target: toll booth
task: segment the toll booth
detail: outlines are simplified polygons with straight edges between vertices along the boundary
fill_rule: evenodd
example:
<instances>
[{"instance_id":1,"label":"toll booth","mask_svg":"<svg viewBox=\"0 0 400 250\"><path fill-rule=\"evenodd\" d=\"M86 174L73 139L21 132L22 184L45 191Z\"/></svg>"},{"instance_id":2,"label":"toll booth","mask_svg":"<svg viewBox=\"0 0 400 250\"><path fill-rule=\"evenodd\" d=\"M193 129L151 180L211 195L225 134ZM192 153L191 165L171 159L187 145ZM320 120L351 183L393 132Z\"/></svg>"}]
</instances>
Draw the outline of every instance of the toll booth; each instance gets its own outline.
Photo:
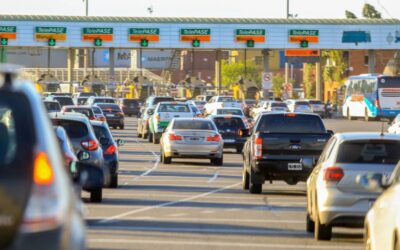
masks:
<instances>
[{"instance_id":1,"label":"toll booth","mask_svg":"<svg viewBox=\"0 0 400 250\"><path fill-rule=\"evenodd\" d=\"M253 80L249 79L245 79L241 78L237 83L234 83L231 87L232 92L233 90L233 95L236 100L249 99L253 99L257 100L260 99L260 90L257 85Z\"/></svg>"},{"instance_id":2,"label":"toll booth","mask_svg":"<svg viewBox=\"0 0 400 250\"><path fill-rule=\"evenodd\" d=\"M80 87L83 87L83 92L93 92L97 94L98 95L104 95L106 92L107 88L105 83L95 75L87 75L83 80L80 85Z\"/></svg>"},{"instance_id":3,"label":"toll booth","mask_svg":"<svg viewBox=\"0 0 400 250\"><path fill-rule=\"evenodd\" d=\"M51 74L47 73L40 75L39 79L36 81L35 86L36 90L40 93L51 92L61 92L61 90L60 86L61 82Z\"/></svg>"},{"instance_id":4,"label":"toll booth","mask_svg":"<svg viewBox=\"0 0 400 250\"><path fill-rule=\"evenodd\" d=\"M197 77L186 77L186 78L178 83L178 88L177 86L178 92L178 97L190 99L196 96L203 94L208 88L204 81Z\"/></svg>"},{"instance_id":5,"label":"toll booth","mask_svg":"<svg viewBox=\"0 0 400 250\"><path fill-rule=\"evenodd\" d=\"M153 83L146 77L144 76L137 76L133 78L134 86L137 90L137 95L139 100L145 101L146 100L148 96L152 95L157 91L155 91Z\"/></svg>"}]
</instances>

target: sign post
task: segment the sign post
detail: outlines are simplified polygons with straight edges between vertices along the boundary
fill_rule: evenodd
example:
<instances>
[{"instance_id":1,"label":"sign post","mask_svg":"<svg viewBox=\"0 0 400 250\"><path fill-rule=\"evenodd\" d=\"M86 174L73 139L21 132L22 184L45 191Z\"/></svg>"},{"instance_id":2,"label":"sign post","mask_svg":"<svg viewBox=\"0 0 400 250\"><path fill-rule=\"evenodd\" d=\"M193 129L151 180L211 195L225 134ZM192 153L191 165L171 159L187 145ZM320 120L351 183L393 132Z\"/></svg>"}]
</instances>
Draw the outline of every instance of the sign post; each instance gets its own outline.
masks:
<instances>
[{"instance_id":1,"label":"sign post","mask_svg":"<svg viewBox=\"0 0 400 250\"><path fill-rule=\"evenodd\" d=\"M308 48L310 42L311 43L318 43L319 41L319 30L307 30L293 29L289 31L289 42L294 43L299 43L301 48Z\"/></svg>"},{"instance_id":2,"label":"sign post","mask_svg":"<svg viewBox=\"0 0 400 250\"><path fill-rule=\"evenodd\" d=\"M248 48L252 48L255 47L255 43L264 43L266 39L266 35L265 29L237 29L235 34L235 38L236 42L244 42Z\"/></svg>"},{"instance_id":3,"label":"sign post","mask_svg":"<svg viewBox=\"0 0 400 250\"><path fill-rule=\"evenodd\" d=\"M129 31L129 41L134 42L139 42L141 47L148 47L150 42L158 42L160 39L160 29L158 28L130 28Z\"/></svg>"},{"instance_id":4,"label":"sign post","mask_svg":"<svg viewBox=\"0 0 400 250\"><path fill-rule=\"evenodd\" d=\"M185 42L190 42L192 43L192 47L200 47L201 42L210 42L211 40L211 29L181 29L180 34L180 41Z\"/></svg>"},{"instance_id":5,"label":"sign post","mask_svg":"<svg viewBox=\"0 0 400 250\"><path fill-rule=\"evenodd\" d=\"M113 41L113 28L83 28L82 37L83 41L90 41L94 43L94 46L102 46L103 41L105 41L109 42Z\"/></svg>"},{"instance_id":6,"label":"sign post","mask_svg":"<svg viewBox=\"0 0 400 250\"><path fill-rule=\"evenodd\" d=\"M262 75L262 86L264 90L268 90L272 89L272 83L273 73L271 72L263 72Z\"/></svg>"}]
</instances>

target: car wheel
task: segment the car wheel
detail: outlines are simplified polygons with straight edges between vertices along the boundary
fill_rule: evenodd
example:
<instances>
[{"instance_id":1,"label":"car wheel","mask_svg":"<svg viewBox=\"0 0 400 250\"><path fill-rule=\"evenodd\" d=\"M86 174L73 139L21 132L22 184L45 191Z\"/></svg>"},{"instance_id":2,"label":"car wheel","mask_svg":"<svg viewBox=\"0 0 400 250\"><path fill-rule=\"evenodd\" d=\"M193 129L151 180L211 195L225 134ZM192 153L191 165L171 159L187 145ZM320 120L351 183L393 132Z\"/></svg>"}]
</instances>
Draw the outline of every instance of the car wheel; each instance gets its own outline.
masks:
<instances>
[{"instance_id":1,"label":"car wheel","mask_svg":"<svg viewBox=\"0 0 400 250\"><path fill-rule=\"evenodd\" d=\"M222 166L223 164L223 156L220 158L214 158L210 160L212 164L218 166Z\"/></svg>"},{"instance_id":2,"label":"car wheel","mask_svg":"<svg viewBox=\"0 0 400 250\"><path fill-rule=\"evenodd\" d=\"M332 226L324 224L321 224L319 220L319 214L318 209L315 216L316 219L314 224L315 224L314 236L316 240L322 240L327 241L331 240L332 234Z\"/></svg>"},{"instance_id":3,"label":"car wheel","mask_svg":"<svg viewBox=\"0 0 400 250\"><path fill-rule=\"evenodd\" d=\"M98 203L102 201L102 188L98 188L100 189L92 190L90 193L90 201L93 202Z\"/></svg>"},{"instance_id":4,"label":"car wheel","mask_svg":"<svg viewBox=\"0 0 400 250\"><path fill-rule=\"evenodd\" d=\"M245 164L247 163L244 162L242 173L242 186L243 190L247 190L249 189L250 181L250 177Z\"/></svg>"},{"instance_id":5,"label":"car wheel","mask_svg":"<svg viewBox=\"0 0 400 250\"><path fill-rule=\"evenodd\" d=\"M370 250L372 249L371 246L371 240L369 231L368 226L367 224L365 227L364 240L365 244L365 248L366 250ZM395 247L394 249L396 249Z\"/></svg>"},{"instance_id":6,"label":"car wheel","mask_svg":"<svg viewBox=\"0 0 400 250\"><path fill-rule=\"evenodd\" d=\"M162 152L161 155L162 159L162 163L165 164L171 164L172 162L172 158L170 157L165 156L164 152Z\"/></svg>"},{"instance_id":7,"label":"car wheel","mask_svg":"<svg viewBox=\"0 0 400 250\"><path fill-rule=\"evenodd\" d=\"M147 139L148 137L148 133L143 133L142 136L143 139Z\"/></svg>"},{"instance_id":8,"label":"car wheel","mask_svg":"<svg viewBox=\"0 0 400 250\"><path fill-rule=\"evenodd\" d=\"M112 176L111 174L110 188L117 188L118 186L118 174L113 174Z\"/></svg>"},{"instance_id":9,"label":"car wheel","mask_svg":"<svg viewBox=\"0 0 400 250\"><path fill-rule=\"evenodd\" d=\"M151 143L153 139L152 140L152 136L153 134L149 132L148 135L148 142L150 142Z\"/></svg>"},{"instance_id":10,"label":"car wheel","mask_svg":"<svg viewBox=\"0 0 400 250\"><path fill-rule=\"evenodd\" d=\"M152 140L153 144L159 144L159 139L158 139L156 134L152 134Z\"/></svg>"},{"instance_id":11,"label":"car wheel","mask_svg":"<svg viewBox=\"0 0 400 250\"><path fill-rule=\"evenodd\" d=\"M113 126L113 129L117 129L117 126Z\"/></svg>"},{"instance_id":12,"label":"car wheel","mask_svg":"<svg viewBox=\"0 0 400 250\"><path fill-rule=\"evenodd\" d=\"M124 125L119 126L120 129L123 130L124 130Z\"/></svg>"},{"instance_id":13,"label":"car wheel","mask_svg":"<svg viewBox=\"0 0 400 250\"><path fill-rule=\"evenodd\" d=\"M261 194L262 192L262 184L253 183L252 180L251 175L253 175L254 174L252 170L253 169L250 169L250 173L249 178L250 176L249 180L250 178L249 192L252 194Z\"/></svg>"},{"instance_id":14,"label":"car wheel","mask_svg":"<svg viewBox=\"0 0 400 250\"><path fill-rule=\"evenodd\" d=\"M367 123L369 120L369 118L368 111L369 110L365 109L365 115L364 119Z\"/></svg>"},{"instance_id":15,"label":"car wheel","mask_svg":"<svg viewBox=\"0 0 400 250\"><path fill-rule=\"evenodd\" d=\"M307 212L306 221L306 231L309 233L314 233L315 229L315 225L314 220L313 222L309 214Z\"/></svg>"},{"instance_id":16,"label":"car wheel","mask_svg":"<svg viewBox=\"0 0 400 250\"><path fill-rule=\"evenodd\" d=\"M243 149L243 147L240 147L236 148L236 153L240 153L238 154L242 153Z\"/></svg>"}]
</instances>

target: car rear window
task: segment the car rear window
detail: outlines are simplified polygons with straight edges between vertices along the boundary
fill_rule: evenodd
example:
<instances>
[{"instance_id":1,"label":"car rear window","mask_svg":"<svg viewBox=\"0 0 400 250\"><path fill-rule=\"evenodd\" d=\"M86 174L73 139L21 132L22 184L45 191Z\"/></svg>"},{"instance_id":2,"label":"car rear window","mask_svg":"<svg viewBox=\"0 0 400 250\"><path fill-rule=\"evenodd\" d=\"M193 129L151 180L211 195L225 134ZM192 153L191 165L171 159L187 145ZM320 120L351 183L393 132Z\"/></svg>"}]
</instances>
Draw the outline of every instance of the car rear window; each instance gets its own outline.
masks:
<instances>
[{"instance_id":1,"label":"car rear window","mask_svg":"<svg viewBox=\"0 0 400 250\"><path fill-rule=\"evenodd\" d=\"M316 105L320 105L323 103L321 101L317 100L311 100L310 99L309 104Z\"/></svg>"},{"instance_id":2,"label":"car rear window","mask_svg":"<svg viewBox=\"0 0 400 250\"><path fill-rule=\"evenodd\" d=\"M154 97L153 105L155 105L161 102L165 102L174 101L174 98L172 97L156 97L155 99Z\"/></svg>"},{"instance_id":3,"label":"car rear window","mask_svg":"<svg viewBox=\"0 0 400 250\"><path fill-rule=\"evenodd\" d=\"M235 102L234 98L232 97L219 97L218 100L218 102Z\"/></svg>"},{"instance_id":4,"label":"car rear window","mask_svg":"<svg viewBox=\"0 0 400 250\"><path fill-rule=\"evenodd\" d=\"M47 111L60 111L61 109L61 108L59 104L60 103L54 102L44 102L45 108L46 106Z\"/></svg>"},{"instance_id":5,"label":"car rear window","mask_svg":"<svg viewBox=\"0 0 400 250\"><path fill-rule=\"evenodd\" d=\"M396 141L382 140L370 140L366 141L348 141L341 144L338 154L337 161L338 163L371 164L397 164L400 159L400 142Z\"/></svg>"},{"instance_id":6,"label":"car rear window","mask_svg":"<svg viewBox=\"0 0 400 250\"><path fill-rule=\"evenodd\" d=\"M97 106L98 106L103 110L109 110L117 112L120 112L121 110L119 106L115 104L97 104Z\"/></svg>"},{"instance_id":7,"label":"car rear window","mask_svg":"<svg viewBox=\"0 0 400 250\"><path fill-rule=\"evenodd\" d=\"M294 105L299 106L309 106L309 102L303 101L298 101L294 103L296 104Z\"/></svg>"},{"instance_id":8,"label":"car rear window","mask_svg":"<svg viewBox=\"0 0 400 250\"><path fill-rule=\"evenodd\" d=\"M215 130L215 128L211 121L198 120L194 119L195 120L176 120L174 123L173 129L186 130Z\"/></svg>"},{"instance_id":9,"label":"car rear window","mask_svg":"<svg viewBox=\"0 0 400 250\"><path fill-rule=\"evenodd\" d=\"M139 102L136 100L128 99L124 99L123 101L123 105L124 105L130 108L134 108L139 106Z\"/></svg>"},{"instance_id":10,"label":"car rear window","mask_svg":"<svg viewBox=\"0 0 400 250\"><path fill-rule=\"evenodd\" d=\"M221 117L217 117L213 119L213 120L219 131L220 130L234 130L245 129L245 125L242 119L235 117L229 118Z\"/></svg>"},{"instance_id":11,"label":"car rear window","mask_svg":"<svg viewBox=\"0 0 400 250\"><path fill-rule=\"evenodd\" d=\"M282 107L286 108L288 106L284 103L271 103L271 107Z\"/></svg>"},{"instance_id":12,"label":"car rear window","mask_svg":"<svg viewBox=\"0 0 400 250\"><path fill-rule=\"evenodd\" d=\"M89 97L79 97L77 100L77 104L80 105L84 105L86 102L88 98Z\"/></svg>"},{"instance_id":13,"label":"car rear window","mask_svg":"<svg viewBox=\"0 0 400 250\"><path fill-rule=\"evenodd\" d=\"M52 121L54 126L62 126L65 130L69 137L69 138L73 139L74 138L81 138L87 136L89 132L87 127L86 124L78 121L69 120L57 119L53 119Z\"/></svg>"},{"instance_id":14,"label":"car rear window","mask_svg":"<svg viewBox=\"0 0 400 250\"><path fill-rule=\"evenodd\" d=\"M243 112L239 109L217 109L217 115L237 115L242 116L243 114Z\"/></svg>"},{"instance_id":15,"label":"car rear window","mask_svg":"<svg viewBox=\"0 0 400 250\"><path fill-rule=\"evenodd\" d=\"M80 97L85 97L96 96L96 93L80 93Z\"/></svg>"},{"instance_id":16,"label":"car rear window","mask_svg":"<svg viewBox=\"0 0 400 250\"><path fill-rule=\"evenodd\" d=\"M326 133L326 130L322 121L318 116L311 115L279 114L274 115L265 115L260 118L256 131L264 133L306 133L311 134Z\"/></svg>"},{"instance_id":17,"label":"car rear window","mask_svg":"<svg viewBox=\"0 0 400 250\"><path fill-rule=\"evenodd\" d=\"M64 110L67 112L74 112L83 114L87 117L89 118L94 117L94 113L92 109L88 108L68 108Z\"/></svg>"},{"instance_id":18,"label":"car rear window","mask_svg":"<svg viewBox=\"0 0 400 250\"><path fill-rule=\"evenodd\" d=\"M94 103L115 103L115 100L110 98L96 98L95 100L94 98Z\"/></svg>"},{"instance_id":19,"label":"car rear window","mask_svg":"<svg viewBox=\"0 0 400 250\"><path fill-rule=\"evenodd\" d=\"M189 105L183 104L160 104L159 109L158 107L158 112L173 112L180 113L187 112L191 112L188 106Z\"/></svg>"},{"instance_id":20,"label":"car rear window","mask_svg":"<svg viewBox=\"0 0 400 250\"><path fill-rule=\"evenodd\" d=\"M68 97L64 97L58 96L53 98L55 99L54 100L58 101L63 108L63 106L74 105L72 98Z\"/></svg>"},{"instance_id":21,"label":"car rear window","mask_svg":"<svg viewBox=\"0 0 400 250\"><path fill-rule=\"evenodd\" d=\"M0 171L6 168L20 169L19 168L24 169L24 173L30 173L28 169L31 165L33 154L32 148L34 148L35 138L34 126L27 126L27 124L34 124L32 114L29 103L25 96L18 94L4 93L0 93Z\"/></svg>"},{"instance_id":22,"label":"car rear window","mask_svg":"<svg viewBox=\"0 0 400 250\"><path fill-rule=\"evenodd\" d=\"M94 125L93 124L93 128L97 139L100 140L100 138L105 138L112 139L112 136L107 128L102 126Z\"/></svg>"}]
</instances>

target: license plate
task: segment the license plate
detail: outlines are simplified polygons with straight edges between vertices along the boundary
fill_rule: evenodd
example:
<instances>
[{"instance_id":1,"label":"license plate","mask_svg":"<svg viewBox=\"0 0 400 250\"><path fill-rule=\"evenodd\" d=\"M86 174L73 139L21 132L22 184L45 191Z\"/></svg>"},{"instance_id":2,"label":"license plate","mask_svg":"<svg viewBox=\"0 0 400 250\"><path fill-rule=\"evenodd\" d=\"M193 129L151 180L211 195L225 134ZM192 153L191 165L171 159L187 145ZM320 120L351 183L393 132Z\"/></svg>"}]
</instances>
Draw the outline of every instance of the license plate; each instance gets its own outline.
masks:
<instances>
[{"instance_id":1,"label":"license plate","mask_svg":"<svg viewBox=\"0 0 400 250\"><path fill-rule=\"evenodd\" d=\"M114 114L106 114L106 117L114 117Z\"/></svg>"},{"instance_id":2,"label":"license plate","mask_svg":"<svg viewBox=\"0 0 400 250\"><path fill-rule=\"evenodd\" d=\"M236 141L233 139L224 139L223 142L228 143L232 143Z\"/></svg>"},{"instance_id":3,"label":"license plate","mask_svg":"<svg viewBox=\"0 0 400 250\"><path fill-rule=\"evenodd\" d=\"M200 138L198 137L188 137L187 139L190 141L200 141Z\"/></svg>"},{"instance_id":4,"label":"license plate","mask_svg":"<svg viewBox=\"0 0 400 250\"><path fill-rule=\"evenodd\" d=\"M293 171L301 171L302 169L302 164L300 163L288 163L288 170Z\"/></svg>"}]
</instances>

